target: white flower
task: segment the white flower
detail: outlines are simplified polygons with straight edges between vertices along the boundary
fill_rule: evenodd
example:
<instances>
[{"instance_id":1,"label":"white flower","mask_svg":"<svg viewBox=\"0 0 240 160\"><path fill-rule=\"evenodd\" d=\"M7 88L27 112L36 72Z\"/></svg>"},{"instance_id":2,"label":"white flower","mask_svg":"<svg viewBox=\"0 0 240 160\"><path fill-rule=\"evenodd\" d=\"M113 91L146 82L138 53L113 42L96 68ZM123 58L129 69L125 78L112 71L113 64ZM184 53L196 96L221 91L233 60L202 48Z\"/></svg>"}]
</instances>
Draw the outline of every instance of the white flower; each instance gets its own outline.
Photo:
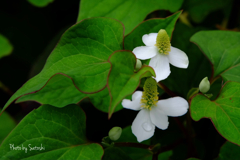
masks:
<instances>
[{"instance_id":1,"label":"white flower","mask_svg":"<svg viewBox=\"0 0 240 160\"><path fill-rule=\"evenodd\" d=\"M163 130L167 129L169 124L168 120L168 116L170 116L175 117L184 115L188 110L189 106L187 101L184 99L180 97L175 97L164 100L158 100L158 95L156 82L153 78L149 78L145 81L144 88L144 92L140 91L136 91L132 96L132 101L125 98L122 102L122 106L125 108L134 110L138 111L139 109L140 111L137 115L132 124L132 130L133 134L137 137L138 142L142 142L144 140L148 139L154 135L155 127L155 126Z\"/></svg>"},{"instance_id":2,"label":"white flower","mask_svg":"<svg viewBox=\"0 0 240 160\"><path fill-rule=\"evenodd\" d=\"M138 142L141 142L148 139L154 135L155 127L155 126L163 130L167 129L169 124L168 120L168 116L176 117L184 115L188 111L189 105L188 107L188 102L184 99L180 97L175 97L164 100L159 100L155 106L150 109L148 109L141 107L141 105L142 91L136 91L132 96L132 101L125 99L122 102L122 106L125 108L134 110L138 111L139 109L140 111L137 115L132 124L132 130L133 134L137 137Z\"/></svg>"},{"instance_id":3,"label":"white flower","mask_svg":"<svg viewBox=\"0 0 240 160\"><path fill-rule=\"evenodd\" d=\"M162 29L157 33L152 33L143 35L142 39L143 43L147 46L142 46L134 48L133 51L137 58L142 60L151 59L149 63L149 67L150 66L155 70L156 76L156 81L158 82L167 78L170 74L170 68L169 63L170 63L174 66L180 68L187 68L189 63L189 61L187 55L182 51L176 48L171 46L169 38L166 31Z\"/></svg>"}]
</instances>

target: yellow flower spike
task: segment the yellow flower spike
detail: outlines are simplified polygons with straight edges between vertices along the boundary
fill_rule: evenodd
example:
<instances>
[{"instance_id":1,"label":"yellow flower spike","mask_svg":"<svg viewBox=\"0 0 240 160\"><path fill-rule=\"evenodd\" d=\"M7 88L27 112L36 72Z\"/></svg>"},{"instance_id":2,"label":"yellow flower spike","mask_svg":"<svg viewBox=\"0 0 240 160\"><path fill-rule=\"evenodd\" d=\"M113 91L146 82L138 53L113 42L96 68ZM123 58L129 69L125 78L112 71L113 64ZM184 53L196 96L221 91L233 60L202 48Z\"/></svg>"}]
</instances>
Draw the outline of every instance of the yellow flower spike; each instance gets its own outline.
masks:
<instances>
[{"instance_id":1,"label":"yellow flower spike","mask_svg":"<svg viewBox=\"0 0 240 160\"><path fill-rule=\"evenodd\" d=\"M158 101L158 95L159 93L157 91L157 86L156 82L157 83L154 79L150 77L151 78L148 78L145 82L143 89L144 89L141 101L142 105L141 107L151 110L152 105L153 106L156 106L156 104Z\"/></svg>"},{"instance_id":2,"label":"yellow flower spike","mask_svg":"<svg viewBox=\"0 0 240 160\"><path fill-rule=\"evenodd\" d=\"M161 29L160 29L157 36L156 40L156 44L155 45L158 49L159 53L163 54L168 55L171 50L170 48L171 46L170 40L168 35L166 31L167 30Z\"/></svg>"}]
</instances>

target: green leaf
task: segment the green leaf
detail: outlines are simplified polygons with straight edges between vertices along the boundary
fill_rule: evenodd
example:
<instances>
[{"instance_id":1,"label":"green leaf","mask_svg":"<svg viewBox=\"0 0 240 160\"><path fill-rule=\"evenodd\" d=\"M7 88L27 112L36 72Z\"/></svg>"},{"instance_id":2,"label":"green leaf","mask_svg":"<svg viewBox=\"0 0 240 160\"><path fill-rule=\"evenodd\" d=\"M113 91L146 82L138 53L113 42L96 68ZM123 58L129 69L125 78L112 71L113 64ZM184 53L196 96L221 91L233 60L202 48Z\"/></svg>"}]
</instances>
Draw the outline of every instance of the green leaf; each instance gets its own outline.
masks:
<instances>
[{"instance_id":1,"label":"green leaf","mask_svg":"<svg viewBox=\"0 0 240 160\"><path fill-rule=\"evenodd\" d=\"M49 159L101 159L103 154L103 150L101 146L97 144L88 142L86 138L86 119L85 114L79 106L75 105L70 105L66 107L62 108L58 108L48 105L44 105L39 108L33 111L26 116L3 142L0 148L0 156L3 160L6 159ZM11 149L11 145L13 145L20 148L20 150ZM32 150L30 149L36 146L45 148L39 148L39 150ZM22 148L27 147L27 151Z\"/></svg>"},{"instance_id":2,"label":"green leaf","mask_svg":"<svg viewBox=\"0 0 240 160\"><path fill-rule=\"evenodd\" d=\"M199 160L201 159L195 158L189 158L186 160Z\"/></svg>"},{"instance_id":3,"label":"green leaf","mask_svg":"<svg viewBox=\"0 0 240 160\"><path fill-rule=\"evenodd\" d=\"M37 7L44 7L53 2L55 0L28 0L28 2Z\"/></svg>"},{"instance_id":4,"label":"green leaf","mask_svg":"<svg viewBox=\"0 0 240 160\"><path fill-rule=\"evenodd\" d=\"M120 52L116 52L113 56L111 56L109 60L112 66L108 81L108 89L109 87L111 97L111 101L109 109L109 118L110 118L116 107L122 100L126 96L131 94L136 90L140 83L140 79L144 77L146 77L155 76L155 72L152 68L148 66L144 66L139 70L135 74L134 70L136 63L136 58L134 54L128 51L118 51Z\"/></svg>"},{"instance_id":5,"label":"green leaf","mask_svg":"<svg viewBox=\"0 0 240 160\"><path fill-rule=\"evenodd\" d=\"M169 10L172 12L176 12L181 6L183 2L183 0L163 0L159 1L151 0L145 1L147 0L137 0L139 1L131 0L114 0L116 1L108 0L81 0L79 13L78 17L78 21L79 21L86 18L95 17L108 17L113 18L119 20L124 24L125 28L125 34L127 34L131 32L137 25L143 21L148 14L156 10Z\"/></svg>"},{"instance_id":6,"label":"green leaf","mask_svg":"<svg viewBox=\"0 0 240 160\"><path fill-rule=\"evenodd\" d=\"M112 65L112 69L110 73L108 81L109 91L107 87L105 89L97 93L91 94L85 94L76 89L73 83L72 79L62 74L57 74L51 78L43 88L35 92L21 97L16 101L17 103L25 101L36 101L42 104L49 104L60 108L72 103L77 103L83 99L89 97L94 106L100 110L105 112L109 112L109 105L111 109L110 114L123 108L120 103L122 99L131 94L136 90L140 82L140 79L147 76L154 76L155 74L152 68L147 66L142 67L139 71L135 73L134 70L136 59L134 55L130 52L120 51L115 53L110 57L109 61ZM111 93L111 96L108 94L110 89ZM111 99L111 104L109 103Z\"/></svg>"},{"instance_id":7,"label":"green leaf","mask_svg":"<svg viewBox=\"0 0 240 160\"><path fill-rule=\"evenodd\" d=\"M188 11L191 18L194 22L199 23L203 21L207 16L208 15L212 12L217 10L224 9L229 6L231 7L232 3L232 0L227 0L229 1L223 0L216 0L212 1L206 0L185 0L184 5L186 9L186 11Z\"/></svg>"},{"instance_id":8,"label":"green leaf","mask_svg":"<svg viewBox=\"0 0 240 160\"><path fill-rule=\"evenodd\" d=\"M1 58L8 55L12 52L13 48L13 47L10 42L9 42L7 38L0 34L0 58Z\"/></svg>"},{"instance_id":9,"label":"green leaf","mask_svg":"<svg viewBox=\"0 0 240 160\"><path fill-rule=\"evenodd\" d=\"M240 49L240 33L236 32L226 31L201 31L192 36L190 40L198 45L199 47L211 62L213 66L213 68L212 79L218 76L220 76L226 81L233 81L240 82L240 78L239 74L240 70L240 57L239 53Z\"/></svg>"},{"instance_id":10,"label":"green leaf","mask_svg":"<svg viewBox=\"0 0 240 160\"><path fill-rule=\"evenodd\" d=\"M240 159L240 146L238 146L232 143L228 142L227 142L221 147L219 155L220 156L216 159L219 160L233 160Z\"/></svg>"},{"instance_id":11,"label":"green leaf","mask_svg":"<svg viewBox=\"0 0 240 160\"><path fill-rule=\"evenodd\" d=\"M110 64L108 61L109 56L115 51L122 49L123 41L123 27L121 23L115 20L107 18L90 18L92 19L87 19L73 26L68 30L64 33L58 44L49 57L42 71L37 75L31 79L16 92L10 99L4 107L4 109L13 101L19 97L23 95L35 92L41 89L46 83L54 74L61 73L65 74L72 78L76 87L81 91L85 93L89 93L96 92L106 87L107 83L107 79L110 69Z\"/></svg>"},{"instance_id":12,"label":"green leaf","mask_svg":"<svg viewBox=\"0 0 240 160\"><path fill-rule=\"evenodd\" d=\"M1 132L0 133L0 145L2 142L12 130L16 125L16 122L5 112L1 114L0 119L0 125L1 123L0 128Z\"/></svg>"},{"instance_id":13,"label":"green leaf","mask_svg":"<svg viewBox=\"0 0 240 160\"><path fill-rule=\"evenodd\" d=\"M145 46L143 42L142 41L142 37L144 34L155 33L159 33L157 32L161 29L165 29L169 36L170 37L172 37L172 33L174 29L175 25L176 22L181 13L182 12L178 12L164 19L152 19L145 21L140 24L128 35L124 38L124 48L127 50L131 50L131 51L136 47L141 46Z\"/></svg>"},{"instance_id":14,"label":"green leaf","mask_svg":"<svg viewBox=\"0 0 240 160\"><path fill-rule=\"evenodd\" d=\"M239 93L240 87L240 83L234 82L227 82L223 87L217 99L213 101L210 100L206 97L201 94L198 95L193 98L191 102L191 115L193 119L197 121L201 119L202 118L210 118L213 123L215 127L222 136L228 140L239 145L240 143L240 116L239 118L240 112L240 97Z\"/></svg>"}]
</instances>

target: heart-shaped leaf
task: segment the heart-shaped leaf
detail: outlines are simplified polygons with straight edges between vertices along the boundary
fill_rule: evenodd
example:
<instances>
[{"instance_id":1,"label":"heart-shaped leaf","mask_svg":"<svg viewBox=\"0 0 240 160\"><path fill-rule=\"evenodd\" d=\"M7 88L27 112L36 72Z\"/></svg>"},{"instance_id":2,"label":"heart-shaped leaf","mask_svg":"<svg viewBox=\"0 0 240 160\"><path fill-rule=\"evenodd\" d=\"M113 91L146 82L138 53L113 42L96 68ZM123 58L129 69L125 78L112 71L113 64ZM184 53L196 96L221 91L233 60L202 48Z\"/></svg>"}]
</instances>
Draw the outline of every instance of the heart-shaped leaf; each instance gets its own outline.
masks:
<instances>
[{"instance_id":1,"label":"heart-shaped leaf","mask_svg":"<svg viewBox=\"0 0 240 160\"><path fill-rule=\"evenodd\" d=\"M144 20L144 19L149 13L154 11L163 9L164 10L169 10L172 12L176 12L181 6L183 2L183 0L177 0L179 1L171 0L165 0L159 1L151 0L145 1L147 0L137 0L139 1L131 0L115 0L117 1L109 0L81 0L79 13L78 20L79 21L86 18L95 17L108 17L120 20L124 25L125 27L125 34L127 34L131 32L138 24Z\"/></svg>"},{"instance_id":2,"label":"heart-shaped leaf","mask_svg":"<svg viewBox=\"0 0 240 160\"><path fill-rule=\"evenodd\" d=\"M213 71L211 80L212 80L218 76L222 76L225 81L235 81L240 82L240 78L239 74L240 70L240 33L236 32L226 31L201 31L192 36L190 40L198 45L203 52L211 62L213 66Z\"/></svg>"},{"instance_id":3,"label":"heart-shaped leaf","mask_svg":"<svg viewBox=\"0 0 240 160\"><path fill-rule=\"evenodd\" d=\"M240 87L240 83L234 82L227 82L223 87L217 99L213 101L209 100L208 98L201 94L197 95L192 99L190 108L191 110L191 115L193 119L197 121L201 119L202 118L210 118L216 128L220 134L228 140L239 145L240 143L240 109L240 97L239 93Z\"/></svg>"},{"instance_id":4,"label":"heart-shaped leaf","mask_svg":"<svg viewBox=\"0 0 240 160\"><path fill-rule=\"evenodd\" d=\"M58 44L49 57L42 71L37 75L31 79L16 92L10 99L4 107L4 109L13 101L21 96L26 94L33 93L41 89L54 74L61 73L65 74L73 79L75 85L81 92L88 93L96 92L105 88L107 83L107 79L110 69L110 64L108 61L109 56L115 51L122 49L123 41L123 28L122 24L118 21L112 19L106 18L90 18L92 19L87 19L73 26L68 30L64 33L61 39Z\"/></svg>"},{"instance_id":5,"label":"heart-shaped leaf","mask_svg":"<svg viewBox=\"0 0 240 160\"><path fill-rule=\"evenodd\" d=\"M33 111L26 116L10 134L3 142L0 148L0 156L2 160L9 159L29 159L27 160L36 159L34 160L46 159L101 159L103 154L103 150L101 146L97 144L87 141L86 136L86 120L85 113L81 110L79 106L75 105L70 105L66 107L62 108L58 108L48 105L44 105L39 108Z\"/></svg>"}]
</instances>

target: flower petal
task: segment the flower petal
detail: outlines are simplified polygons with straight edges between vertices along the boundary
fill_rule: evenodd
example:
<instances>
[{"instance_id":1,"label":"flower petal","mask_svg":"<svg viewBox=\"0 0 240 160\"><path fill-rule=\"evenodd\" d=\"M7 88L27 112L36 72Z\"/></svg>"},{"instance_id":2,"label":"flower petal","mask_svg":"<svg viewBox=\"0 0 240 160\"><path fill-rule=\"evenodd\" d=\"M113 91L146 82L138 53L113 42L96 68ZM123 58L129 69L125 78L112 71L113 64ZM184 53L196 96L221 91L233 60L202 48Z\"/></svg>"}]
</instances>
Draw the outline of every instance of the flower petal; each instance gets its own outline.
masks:
<instances>
[{"instance_id":1,"label":"flower petal","mask_svg":"<svg viewBox=\"0 0 240 160\"><path fill-rule=\"evenodd\" d=\"M187 68L189 64L188 55L187 57L186 53L177 48L171 46L171 50L168 55L169 61L173 66L180 68Z\"/></svg>"},{"instance_id":2,"label":"flower petal","mask_svg":"<svg viewBox=\"0 0 240 160\"><path fill-rule=\"evenodd\" d=\"M151 58L149 65L150 66L154 69L156 74L156 78L155 78L157 82L158 82L165 79L169 76L171 72L170 70L168 57L165 55L159 54L158 53L155 57Z\"/></svg>"},{"instance_id":3,"label":"flower petal","mask_svg":"<svg viewBox=\"0 0 240 160\"><path fill-rule=\"evenodd\" d=\"M133 52L138 59L144 60L149 59L155 56L158 52L157 47L153 46L154 47L145 46L142 46L134 48L132 52Z\"/></svg>"},{"instance_id":4,"label":"flower petal","mask_svg":"<svg viewBox=\"0 0 240 160\"><path fill-rule=\"evenodd\" d=\"M133 101L137 99L142 98L142 91L137 91L133 93L132 98Z\"/></svg>"},{"instance_id":5,"label":"flower petal","mask_svg":"<svg viewBox=\"0 0 240 160\"><path fill-rule=\"evenodd\" d=\"M158 127L158 128L163 130L167 129L169 124L168 120L168 116L157 106L158 107L152 107L150 112L150 116L152 123Z\"/></svg>"},{"instance_id":6,"label":"flower petal","mask_svg":"<svg viewBox=\"0 0 240 160\"><path fill-rule=\"evenodd\" d=\"M172 97L174 98L169 98L165 100L159 100L157 103L158 108L160 108L165 114L169 116L176 117L181 116L187 113L189 106L188 102L184 99L180 97Z\"/></svg>"},{"instance_id":7,"label":"flower petal","mask_svg":"<svg viewBox=\"0 0 240 160\"><path fill-rule=\"evenodd\" d=\"M155 127L152 123L150 117L149 112L150 111L146 109L142 109L137 115L133 122L131 127L132 129L133 134L137 137L138 142L141 142L148 139L154 135Z\"/></svg>"},{"instance_id":8,"label":"flower petal","mask_svg":"<svg viewBox=\"0 0 240 160\"><path fill-rule=\"evenodd\" d=\"M158 33L149 33L151 34L147 34L143 35L142 39L143 43L147 46L155 46L156 42L156 40Z\"/></svg>"}]
</instances>

